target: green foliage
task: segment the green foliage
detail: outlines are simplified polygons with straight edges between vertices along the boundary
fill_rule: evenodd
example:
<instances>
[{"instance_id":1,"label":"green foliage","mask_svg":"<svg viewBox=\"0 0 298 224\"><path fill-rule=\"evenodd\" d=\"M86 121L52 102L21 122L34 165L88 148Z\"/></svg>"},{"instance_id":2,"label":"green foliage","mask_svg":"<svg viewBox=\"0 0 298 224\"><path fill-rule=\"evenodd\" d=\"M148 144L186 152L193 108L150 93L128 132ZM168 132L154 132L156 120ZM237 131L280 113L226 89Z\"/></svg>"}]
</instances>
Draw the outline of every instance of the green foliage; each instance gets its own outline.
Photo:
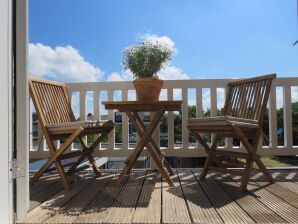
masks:
<instances>
[{"instance_id":1,"label":"green foliage","mask_svg":"<svg viewBox=\"0 0 298 224\"><path fill-rule=\"evenodd\" d=\"M293 136L293 143L294 145L298 145L298 102L294 102L293 104L292 102L292 118ZM276 110L277 116L277 128L284 128L284 122L283 118L284 113L283 108L281 108ZM265 114L265 116L263 128L264 133L268 136L269 136L269 125L268 110ZM282 135L280 139L279 137L279 144L282 145L284 140L283 139Z\"/></svg>"},{"instance_id":2,"label":"green foliage","mask_svg":"<svg viewBox=\"0 0 298 224\"><path fill-rule=\"evenodd\" d=\"M174 50L166 45L163 45L157 41L154 43L150 41L144 41L140 43L129 47L124 50L124 54L122 60L122 64L125 69L129 69L133 74L135 79L140 78L150 78L157 75L155 74L161 69L163 65L166 61L170 60Z\"/></svg>"},{"instance_id":3,"label":"green foliage","mask_svg":"<svg viewBox=\"0 0 298 224\"><path fill-rule=\"evenodd\" d=\"M118 143L122 143L122 125L120 124L116 124L115 127L115 142Z\"/></svg>"}]
</instances>

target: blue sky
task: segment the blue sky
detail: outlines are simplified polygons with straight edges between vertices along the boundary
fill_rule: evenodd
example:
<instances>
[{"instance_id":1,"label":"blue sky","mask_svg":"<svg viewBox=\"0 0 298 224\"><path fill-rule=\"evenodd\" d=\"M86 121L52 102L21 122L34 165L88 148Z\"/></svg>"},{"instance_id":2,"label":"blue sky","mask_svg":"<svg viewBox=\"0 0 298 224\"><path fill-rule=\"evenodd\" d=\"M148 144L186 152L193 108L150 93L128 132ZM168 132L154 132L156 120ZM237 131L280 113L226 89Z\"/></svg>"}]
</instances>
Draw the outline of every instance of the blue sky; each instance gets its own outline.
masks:
<instances>
[{"instance_id":1,"label":"blue sky","mask_svg":"<svg viewBox=\"0 0 298 224\"><path fill-rule=\"evenodd\" d=\"M84 68L82 72L90 73L98 81L105 81L115 72L124 78L120 62L124 48L136 42L138 37L144 35L152 35L158 37L166 37L173 42L177 52L170 64L179 74L176 79L186 77L195 79L206 78L228 78L253 76L268 73L275 72L280 76L298 76L298 46L291 46L298 38L297 11L296 0L221 0L213 1L191 0L184 1L172 0L87 0L29 0L29 40L31 44L29 48L29 72L37 76L48 77L51 72L50 78L58 79L64 75L62 71L72 63L80 64L80 68ZM65 81L80 81L81 75L77 79L73 80L71 75L60 80ZM54 66L63 66L64 60L67 66L59 70ZM52 60L52 65L46 64ZM73 55L74 59L68 59Z\"/></svg>"}]
</instances>

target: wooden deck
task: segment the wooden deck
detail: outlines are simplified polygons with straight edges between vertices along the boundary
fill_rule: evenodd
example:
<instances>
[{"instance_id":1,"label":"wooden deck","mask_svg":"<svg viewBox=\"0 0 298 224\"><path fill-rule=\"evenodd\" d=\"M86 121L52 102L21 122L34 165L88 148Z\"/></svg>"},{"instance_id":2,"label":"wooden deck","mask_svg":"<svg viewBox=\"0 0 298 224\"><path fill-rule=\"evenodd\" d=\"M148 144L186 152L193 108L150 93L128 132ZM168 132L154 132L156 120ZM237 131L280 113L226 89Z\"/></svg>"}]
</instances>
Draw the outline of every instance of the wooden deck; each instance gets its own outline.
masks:
<instances>
[{"instance_id":1,"label":"wooden deck","mask_svg":"<svg viewBox=\"0 0 298 224\"><path fill-rule=\"evenodd\" d=\"M91 173L83 172L76 176L70 190L64 190L56 175L50 175L37 182L30 190L30 211L26 220L17 223L298 223L298 170L271 170L278 183L271 185L264 182L261 173L255 173L249 183L247 192L243 193L238 190L239 180L228 175L222 175L213 173L208 176L206 181L198 181L199 170L176 170L176 175L172 177L175 184L175 187L169 187L165 181L161 178L160 174L152 171L134 171L119 188L114 186L115 179L120 172L106 172L99 178L95 179Z\"/></svg>"}]
</instances>

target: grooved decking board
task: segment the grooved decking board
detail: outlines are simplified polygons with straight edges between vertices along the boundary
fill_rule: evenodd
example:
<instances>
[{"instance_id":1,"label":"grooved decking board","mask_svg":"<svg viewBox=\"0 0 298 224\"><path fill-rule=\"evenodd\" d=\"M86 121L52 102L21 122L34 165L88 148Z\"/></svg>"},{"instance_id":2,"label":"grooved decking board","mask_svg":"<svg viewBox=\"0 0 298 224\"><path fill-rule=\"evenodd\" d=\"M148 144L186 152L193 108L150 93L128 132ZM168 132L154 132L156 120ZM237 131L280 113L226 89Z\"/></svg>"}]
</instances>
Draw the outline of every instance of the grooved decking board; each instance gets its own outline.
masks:
<instances>
[{"instance_id":1,"label":"grooved decking board","mask_svg":"<svg viewBox=\"0 0 298 224\"><path fill-rule=\"evenodd\" d=\"M288 182L278 182L278 184L287 189L297 194L298 194L298 185L296 183Z\"/></svg>"},{"instance_id":2,"label":"grooved decking board","mask_svg":"<svg viewBox=\"0 0 298 224\"><path fill-rule=\"evenodd\" d=\"M265 182L257 182L257 184L263 187L266 187L264 188L280 198L284 200L288 203L297 208L298 208L298 194L291 191L286 188L283 187L277 183L269 184Z\"/></svg>"},{"instance_id":3,"label":"grooved decking board","mask_svg":"<svg viewBox=\"0 0 298 224\"><path fill-rule=\"evenodd\" d=\"M174 185L174 187L169 187L168 183L163 179L162 186L162 222L165 223L191 223L191 219L188 212L188 208L187 208L181 188L177 175L175 174L172 178Z\"/></svg>"},{"instance_id":4,"label":"grooved decking board","mask_svg":"<svg viewBox=\"0 0 298 224\"><path fill-rule=\"evenodd\" d=\"M44 178L38 181L32 185L30 187L30 198L33 198L38 192L42 191L46 188L53 184L57 184L59 182L59 178L57 176L53 176L55 177Z\"/></svg>"},{"instance_id":5,"label":"grooved decking board","mask_svg":"<svg viewBox=\"0 0 298 224\"><path fill-rule=\"evenodd\" d=\"M141 172L139 173L132 173L116 199L113 204L108 211L106 215L103 220L103 223L131 223L137 203L141 191L145 176L145 172Z\"/></svg>"},{"instance_id":6,"label":"grooved decking board","mask_svg":"<svg viewBox=\"0 0 298 224\"><path fill-rule=\"evenodd\" d=\"M98 178L92 178L92 180L90 184L86 187L80 192L81 193L76 195L63 206L63 208L60 208L59 212L53 215L46 220L45 223L72 223L76 220L78 216L84 209L92 200L96 195L99 191L102 188L109 182L114 175L110 174L111 175L103 175Z\"/></svg>"},{"instance_id":7,"label":"grooved decking board","mask_svg":"<svg viewBox=\"0 0 298 224\"><path fill-rule=\"evenodd\" d=\"M243 210L247 212L252 219L257 223L285 223L286 221L276 214L266 206L262 203L255 197L247 192L242 192L239 188L239 183L232 181L232 179L228 182L224 181L223 183L222 178L216 178L216 180L220 187L239 205Z\"/></svg>"},{"instance_id":8,"label":"grooved decking board","mask_svg":"<svg viewBox=\"0 0 298 224\"><path fill-rule=\"evenodd\" d=\"M89 222L95 223L93 222L103 223L104 220L109 210L117 199L117 197L126 183L128 177L126 177L121 186L115 186L115 182L117 178L116 176L113 180L108 183L104 188L100 188L100 189L98 193L88 205L81 213L74 222L75 223L91 223Z\"/></svg>"},{"instance_id":9,"label":"grooved decking board","mask_svg":"<svg viewBox=\"0 0 298 224\"><path fill-rule=\"evenodd\" d=\"M60 191L63 190L63 186L60 180L58 175L54 173L55 174L48 174L47 176L43 177L37 182L32 185L32 189L30 189L30 204L29 211L35 208L43 202L45 201ZM71 184L74 182L75 175L70 175L72 176L68 176L68 179Z\"/></svg>"},{"instance_id":10,"label":"grooved decking board","mask_svg":"<svg viewBox=\"0 0 298 224\"><path fill-rule=\"evenodd\" d=\"M260 201L281 217L288 222L293 223L297 223L298 217L298 209L288 203L282 199L276 196L267 190L261 187L257 184L250 181L247 187L248 191L253 195Z\"/></svg>"},{"instance_id":11,"label":"grooved decking board","mask_svg":"<svg viewBox=\"0 0 298 224\"><path fill-rule=\"evenodd\" d=\"M209 177L204 181L200 181L199 179L199 182L204 191L218 213L221 217L225 223L253 223L253 221L241 208L238 204L229 197L229 195L224 192L217 184L214 180Z\"/></svg>"},{"instance_id":12,"label":"grooved decking board","mask_svg":"<svg viewBox=\"0 0 298 224\"><path fill-rule=\"evenodd\" d=\"M59 212L61 208L68 201L73 197L84 189L91 182L92 178L84 178L73 184L72 183L72 187L69 190L65 189L60 192L41 204L41 205L30 212L29 213L26 218L25 223L42 223L52 215Z\"/></svg>"},{"instance_id":13,"label":"grooved decking board","mask_svg":"<svg viewBox=\"0 0 298 224\"><path fill-rule=\"evenodd\" d=\"M61 183L60 182L56 182L49 185L50 186L45 185L43 189L34 194L35 195L30 196L30 206L29 210L31 210L35 208L48 199L59 192L59 191L63 190L63 187Z\"/></svg>"},{"instance_id":14,"label":"grooved decking board","mask_svg":"<svg viewBox=\"0 0 298 224\"><path fill-rule=\"evenodd\" d=\"M192 219L194 223L220 223L224 222L222 220L215 210L207 197L202 189L191 171L187 171L181 172L180 170L179 175L179 176L181 183L184 196L186 198L186 202L188 206Z\"/></svg>"},{"instance_id":15,"label":"grooved decking board","mask_svg":"<svg viewBox=\"0 0 298 224\"><path fill-rule=\"evenodd\" d=\"M159 174L153 173L149 173L146 175L146 179L143 186L142 190L133 218L132 223L160 223L161 219L161 178Z\"/></svg>"}]
</instances>

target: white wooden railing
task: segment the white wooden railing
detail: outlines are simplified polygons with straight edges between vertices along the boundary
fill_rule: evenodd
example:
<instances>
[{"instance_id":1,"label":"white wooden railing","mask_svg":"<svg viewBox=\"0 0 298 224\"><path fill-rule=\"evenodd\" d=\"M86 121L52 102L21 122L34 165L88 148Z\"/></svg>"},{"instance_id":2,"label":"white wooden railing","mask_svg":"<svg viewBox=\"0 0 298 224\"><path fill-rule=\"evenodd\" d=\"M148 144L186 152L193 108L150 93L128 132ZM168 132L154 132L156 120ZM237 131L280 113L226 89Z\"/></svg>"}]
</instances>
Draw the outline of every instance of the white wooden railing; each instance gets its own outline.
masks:
<instances>
[{"instance_id":1,"label":"white wooden railing","mask_svg":"<svg viewBox=\"0 0 298 224\"><path fill-rule=\"evenodd\" d=\"M167 156L191 157L206 156L202 147L196 143L189 143L189 133L186 127L186 123L188 118L188 108L189 100L196 99L192 102L196 107L196 116L201 118L203 109L203 102L210 101L209 105L211 116L216 116L218 105L218 98L224 99L226 83L232 80L226 79L211 79L207 80L173 80L165 81L162 96L165 99L171 100L179 98L183 100L182 109L182 140L181 144L175 144L174 139L174 112L168 112L168 147L162 148ZM298 155L298 146L293 146L293 133L291 104L293 99L297 101L298 95L298 78L279 78L274 80L268 105L269 113L269 146L259 145L258 155ZM86 100L87 92L92 94L88 94L88 98L93 94L93 109L94 119L98 119L102 116L100 108L103 108L100 101L125 100L131 99L129 92L135 90L131 82L95 82L93 83L71 83L67 84L70 98L73 98L73 93L78 92L79 96L79 116L82 120L86 118ZM115 144L114 131L109 135L108 144L103 144L95 151L95 155L103 157L127 157L133 148L129 148L129 133L128 129L129 125L127 116L122 113L122 144ZM284 145L278 145L277 128L277 107L282 101L284 125ZM30 150L30 159L38 159L48 157L48 152L46 146L43 142L37 150ZM231 139L227 139L224 148L242 151L242 147L233 146ZM108 119L114 119L114 111L108 111ZM159 130L156 130L154 134L157 143L159 143ZM106 99L102 100L102 95L107 95ZM68 150L76 150L74 146ZM32 129L31 132L31 143L32 141ZM177 91L181 93L176 94Z\"/></svg>"}]
</instances>

